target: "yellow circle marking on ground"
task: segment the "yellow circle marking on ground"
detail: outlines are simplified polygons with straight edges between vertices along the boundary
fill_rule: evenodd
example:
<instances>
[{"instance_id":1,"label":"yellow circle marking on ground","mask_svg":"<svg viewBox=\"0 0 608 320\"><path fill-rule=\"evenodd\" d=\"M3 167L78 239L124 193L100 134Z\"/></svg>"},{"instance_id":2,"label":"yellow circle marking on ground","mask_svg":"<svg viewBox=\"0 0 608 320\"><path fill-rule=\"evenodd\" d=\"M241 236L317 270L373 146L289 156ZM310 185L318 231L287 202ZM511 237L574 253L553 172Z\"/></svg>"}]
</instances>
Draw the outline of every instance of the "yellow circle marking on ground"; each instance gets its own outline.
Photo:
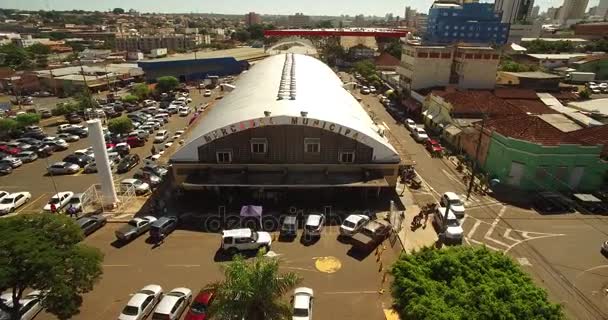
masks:
<instances>
[{"instance_id":1,"label":"yellow circle marking on ground","mask_svg":"<svg viewBox=\"0 0 608 320\"><path fill-rule=\"evenodd\" d=\"M326 256L328 257L320 257L316 259L315 264L316 269L322 272L329 273L334 273L337 271L341 268L341 263L339 259L335 257L331 256Z\"/></svg>"}]
</instances>

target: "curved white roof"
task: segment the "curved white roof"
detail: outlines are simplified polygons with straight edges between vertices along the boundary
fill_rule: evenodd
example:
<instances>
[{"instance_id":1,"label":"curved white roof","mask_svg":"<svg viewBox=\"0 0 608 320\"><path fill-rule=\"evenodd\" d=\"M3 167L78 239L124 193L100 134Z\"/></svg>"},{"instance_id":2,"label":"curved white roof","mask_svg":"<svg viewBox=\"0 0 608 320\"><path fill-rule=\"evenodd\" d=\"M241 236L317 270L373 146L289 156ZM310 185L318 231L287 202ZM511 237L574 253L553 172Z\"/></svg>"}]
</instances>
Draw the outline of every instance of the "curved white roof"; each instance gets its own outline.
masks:
<instances>
[{"instance_id":1,"label":"curved white roof","mask_svg":"<svg viewBox=\"0 0 608 320\"><path fill-rule=\"evenodd\" d=\"M396 163L400 161L398 153L385 137L379 134L380 129L372 120L356 99L342 87L342 82L328 66L313 57L295 54L284 54L273 56L257 63L247 72L242 74L235 84L236 88L216 104L193 129L189 140L172 157L172 161L187 162L198 162L198 147L217 138L250 128L267 125L294 125L311 126L350 137L373 148L373 162L384 163Z\"/></svg>"}]
</instances>

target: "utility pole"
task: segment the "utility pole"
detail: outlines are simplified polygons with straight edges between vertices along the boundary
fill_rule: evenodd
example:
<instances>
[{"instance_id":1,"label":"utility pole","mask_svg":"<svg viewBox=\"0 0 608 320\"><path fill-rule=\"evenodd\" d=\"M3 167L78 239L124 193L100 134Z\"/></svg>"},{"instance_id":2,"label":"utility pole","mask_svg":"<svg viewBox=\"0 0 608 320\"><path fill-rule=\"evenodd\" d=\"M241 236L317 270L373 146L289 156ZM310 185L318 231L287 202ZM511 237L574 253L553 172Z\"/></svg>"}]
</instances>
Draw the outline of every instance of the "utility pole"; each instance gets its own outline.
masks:
<instances>
[{"instance_id":1,"label":"utility pole","mask_svg":"<svg viewBox=\"0 0 608 320\"><path fill-rule=\"evenodd\" d=\"M475 176L477 169L478 164L477 163L479 156L480 148L484 130L486 118L486 114L482 114L482 122L475 153L475 158L473 162L472 170L467 193L467 200L469 200L472 190L474 183Z\"/></svg>"}]
</instances>

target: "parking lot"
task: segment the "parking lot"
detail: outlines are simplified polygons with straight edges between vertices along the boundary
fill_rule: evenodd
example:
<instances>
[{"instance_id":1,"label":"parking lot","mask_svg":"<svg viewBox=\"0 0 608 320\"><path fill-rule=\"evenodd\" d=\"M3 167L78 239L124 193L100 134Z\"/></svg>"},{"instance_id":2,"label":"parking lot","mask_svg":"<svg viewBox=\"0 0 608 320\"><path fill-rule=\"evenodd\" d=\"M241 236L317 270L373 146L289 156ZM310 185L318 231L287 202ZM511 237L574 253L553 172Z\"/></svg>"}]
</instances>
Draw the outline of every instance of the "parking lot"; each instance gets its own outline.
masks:
<instances>
[{"instance_id":1,"label":"parking lot","mask_svg":"<svg viewBox=\"0 0 608 320\"><path fill-rule=\"evenodd\" d=\"M406 149L412 160L416 163L415 168L423 182L422 188L412 191L418 205L437 201L442 194L449 191L457 193L466 205L466 216L461 222L464 232L466 245L483 245L511 256L543 287L547 289L553 301L563 304L570 318L583 319L604 319L608 317L608 261L600 252L600 245L608 239L608 217L599 215L590 215L578 213L547 215L540 214L529 206L530 195L513 195L508 199L497 199L474 192L467 198L468 183L463 182L463 174L456 171L453 163L446 158L432 157L422 144L415 142L410 133L400 121L396 121L379 102L376 95L362 95L357 92L366 108L376 116L378 121L388 127L388 136ZM418 122L418 126L424 126Z\"/></svg>"},{"instance_id":2,"label":"parking lot","mask_svg":"<svg viewBox=\"0 0 608 320\"><path fill-rule=\"evenodd\" d=\"M11 192L27 191L33 195L31 201L17 210L14 214L30 212L39 212L55 192L55 187L59 193L63 191L82 192L94 184L99 183L97 175L93 173L84 173L82 170L78 173L70 175L56 175L51 177L47 173L47 167L56 162L60 161L77 150L89 148L91 144L88 137L69 144L68 150L55 152L49 158L39 158L31 163L25 163L8 175L0 176L0 190ZM170 138L175 131L184 129L193 116L193 112L184 118L176 114L171 116L169 122L162 128L169 131ZM139 155L142 160L151 154L153 139L152 135L144 146L131 149L131 153ZM191 90L192 101L189 105L195 107L212 101L213 97L204 97L196 90ZM56 135L58 122L54 121L41 126L46 134ZM138 166L123 174L115 174L114 179L116 181L132 177L139 167L143 166L143 160ZM155 144L156 151L160 149L163 144Z\"/></svg>"}]
</instances>

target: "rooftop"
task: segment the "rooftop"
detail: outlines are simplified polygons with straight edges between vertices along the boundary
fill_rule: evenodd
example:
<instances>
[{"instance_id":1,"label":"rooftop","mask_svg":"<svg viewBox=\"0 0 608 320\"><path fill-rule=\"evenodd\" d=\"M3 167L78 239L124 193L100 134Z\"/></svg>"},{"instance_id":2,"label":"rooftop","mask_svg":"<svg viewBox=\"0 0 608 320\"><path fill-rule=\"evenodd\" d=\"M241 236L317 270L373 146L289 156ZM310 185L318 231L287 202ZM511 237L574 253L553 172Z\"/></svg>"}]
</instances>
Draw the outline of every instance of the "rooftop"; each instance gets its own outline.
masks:
<instances>
[{"instance_id":1,"label":"rooftop","mask_svg":"<svg viewBox=\"0 0 608 320\"><path fill-rule=\"evenodd\" d=\"M564 41L573 42L578 42L583 43L588 42L588 40L581 38L523 38L522 37L521 42L529 42L537 40L545 41L550 42Z\"/></svg>"},{"instance_id":2,"label":"rooftop","mask_svg":"<svg viewBox=\"0 0 608 320\"><path fill-rule=\"evenodd\" d=\"M599 113L608 116L608 98L604 98L600 99L595 99L584 101L580 101L572 102L568 103L568 106L582 111L593 113Z\"/></svg>"},{"instance_id":3,"label":"rooftop","mask_svg":"<svg viewBox=\"0 0 608 320\"><path fill-rule=\"evenodd\" d=\"M521 110L503 99L496 97L491 91L483 91L467 90L465 91L433 91L433 94L442 97L447 102L451 104L453 108L451 112L455 114L480 114L484 113L492 115L504 115L521 113Z\"/></svg>"},{"instance_id":4,"label":"rooftop","mask_svg":"<svg viewBox=\"0 0 608 320\"><path fill-rule=\"evenodd\" d=\"M173 61L200 59L223 58L234 58L239 61L243 60L254 59L267 56L263 48L258 48L243 47L225 50L205 51L201 51L181 54L177 54L164 58L140 61L140 63L151 63Z\"/></svg>"},{"instance_id":5,"label":"rooftop","mask_svg":"<svg viewBox=\"0 0 608 320\"><path fill-rule=\"evenodd\" d=\"M557 54L528 54L526 55L537 59L542 60L546 59L551 60L568 60L574 58L587 56L587 54L581 53L561 53Z\"/></svg>"},{"instance_id":6,"label":"rooftop","mask_svg":"<svg viewBox=\"0 0 608 320\"><path fill-rule=\"evenodd\" d=\"M545 79L560 79L564 77L562 76L538 71L528 72L504 72L504 71L501 73L510 75L521 78Z\"/></svg>"}]
</instances>

